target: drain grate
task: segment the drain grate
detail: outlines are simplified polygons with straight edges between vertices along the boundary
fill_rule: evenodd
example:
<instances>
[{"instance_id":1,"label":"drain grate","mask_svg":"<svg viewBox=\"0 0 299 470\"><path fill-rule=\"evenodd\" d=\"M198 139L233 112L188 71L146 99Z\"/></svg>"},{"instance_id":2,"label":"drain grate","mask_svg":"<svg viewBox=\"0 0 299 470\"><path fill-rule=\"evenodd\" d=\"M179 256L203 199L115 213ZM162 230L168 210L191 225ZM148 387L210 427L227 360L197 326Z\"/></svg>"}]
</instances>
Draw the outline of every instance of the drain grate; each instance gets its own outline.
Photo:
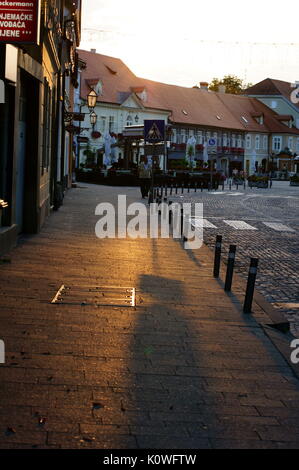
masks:
<instances>
[{"instance_id":1,"label":"drain grate","mask_svg":"<svg viewBox=\"0 0 299 470\"><path fill-rule=\"evenodd\" d=\"M96 286L74 286L62 285L51 302L51 304L68 305L93 306L97 307L104 306L127 307L136 307L136 292L135 288L129 287Z\"/></svg>"}]
</instances>

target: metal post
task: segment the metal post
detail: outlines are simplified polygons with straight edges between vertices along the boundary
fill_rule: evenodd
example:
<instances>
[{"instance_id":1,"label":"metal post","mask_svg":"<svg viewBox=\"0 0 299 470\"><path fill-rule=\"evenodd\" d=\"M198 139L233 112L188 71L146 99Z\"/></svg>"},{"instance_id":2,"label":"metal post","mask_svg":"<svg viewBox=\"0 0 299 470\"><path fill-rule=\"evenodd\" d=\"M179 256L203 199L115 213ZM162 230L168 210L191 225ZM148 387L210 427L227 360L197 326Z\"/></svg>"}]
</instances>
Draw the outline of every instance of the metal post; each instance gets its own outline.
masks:
<instances>
[{"instance_id":1,"label":"metal post","mask_svg":"<svg viewBox=\"0 0 299 470\"><path fill-rule=\"evenodd\" d=\"M182 183L181 193L184 194L184 183Z\"/></svg>"},{"instance_id":2,"label":"metal post","mask_svg":"<svg viewBox=\"0 0 299 470\"><path fill-rule=\"evenodd\" d=\"M255 285L259 261L259 259L255 258L251 258L251 260L248 278L247 285L246 294L244 303L243 312L247 314L251 313L252 309L252 305L254 293Z\"/></svg>"},{"instance_id":3,"label":"metal post","mask_svg":"<svg viewBox=\"0 0 299 470\"><path fill-rule=\"evenodd\" d=\"M190 193L190 182L188 185L188 193Z\"/></svg>"},{"instance_id":4,"label":"metal post","mask_svg":"<svg viewBox=\"0 0 299 470\"><path fill-rule=\"evenodd\" d=\"M195 194L197 191L197 182L195 182Z\"/></svg>"},{"instance_id":5,"label":"metal post","mask_svg":"<svg viewBox=\"0 0 299 470\"><path fill-rule=\"evenodd\" d=\"M184 230L184 217L183 208L181 208L181 238L183 238Z\"/></svg>"},{"instance_id":6,"label":"metal post","mask_svg":"<svg viewBox=\"0 0 299 470\"><path fill-rule=\"evenodd\" d=\"M176 183L175 195L176 194L178 194L178 183Z\"/></svg>"},{"instance_id":7,"label":"metal post","mask_svg":"<svg viewBox=\"0 0 299 470\"><path fill-rule=\"evenodd\" d=\"M153 192L153 188L151 187L149 192L148 199L148 204L150 204L154 202Z\"/></svg>"},{"instance_id":8,"label":"metal post","mask_svg":"<svg viewBox=\"0 0 299 470\"><path fill-rule=\"evenodd\" d=\"M165 195L167 198L168 190L168 184L166 184L165 187Z\"/></svg>"},{"instance_id":9,"label":"metal post","mask_svg":"<svg viewBox=\"0 0 299 470\"><path fill-rule=\"evenodd\" d=\"M203 182L201 182L201 192L203 192Z\"/></svg>"},{"instance_id":10,"label":"metal post","mask_svg":"<svg viewBox=\"0 0 299 470\"><path fill-rule=\"evenodd\" d=\"M220 269L221 256L222 244L222 237L221 235L217 235L216 239L215 250L214 270L213 274L215 278L218 278L219 277Z\"/></svg>"},{"instance_id":11,"label":"metal post","mask_svg":"<svg viewBox=\"0 0 299 470\"><path fill-rule=\"evenodd\" d=\"M230 245L229 252L227 268L226 278L224 290L228 292L232 291L231 290L233 275L235 261L236 253L236 245Z\"/></svg>"},{"instance_id":12,"label":"metal post","mask_svg":"<svg viewBox=\"0 0 299 470\"><path fill-rule=\"evenodd\" d=\"M172 221L172 212L171 208L172 204L172 201L170 201L168 202L169 210L169 225L171 225Z\"/></svg>"}]
</instances>

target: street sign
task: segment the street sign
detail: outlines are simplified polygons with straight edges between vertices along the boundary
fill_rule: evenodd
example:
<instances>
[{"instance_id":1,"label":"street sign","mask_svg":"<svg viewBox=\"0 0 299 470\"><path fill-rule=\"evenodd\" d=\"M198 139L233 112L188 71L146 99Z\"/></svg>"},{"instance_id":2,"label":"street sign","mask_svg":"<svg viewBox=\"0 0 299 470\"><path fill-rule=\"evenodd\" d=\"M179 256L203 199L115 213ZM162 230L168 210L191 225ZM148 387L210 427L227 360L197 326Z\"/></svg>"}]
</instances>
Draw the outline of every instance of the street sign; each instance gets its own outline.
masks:
<instances>
[{"instance_id":1,"label":"street sign","mask_svg":"<svg viewBox=\"0 0 299 470\"><path fill-rule=\"evenodd\" d=\"M149 156L151 156L164 155L165 151L165 149L164 144L159 144L155 145L151 144L148 144L144 146L144 155Z\"/></svg>"},{"instance_id":2,"label":"street sign","mask_svg":"<svg viewBox=\"0 0 299 470\"><path fill-rule=\"evenodd\" d=\"M163 120L144 120L144 139L146 142L153 143L157 143L165 141L165 121Z\"/></svg>"},{"instance_id":3,"label":"street sign","mask_svg":"<svg viewBox=\"0 0 299 470\"><path fill-rule=\"evenodd\" d=\"M5 0L0 2L0 43L8 43L35 44L39 44L40 20L40 0L31 0L21 2L16 0Z\"/></svg>"},{"instance_id":4,"label":"street sign","mask_svg":"<svg viewBox=\"0 0 299 470\"><path fill-rule=\"evenodd\" d=\"M215 138L210 138L208 142L208 145L212 147L212 146L216 146L217 142Z\"/></svg>"}]
</instances>

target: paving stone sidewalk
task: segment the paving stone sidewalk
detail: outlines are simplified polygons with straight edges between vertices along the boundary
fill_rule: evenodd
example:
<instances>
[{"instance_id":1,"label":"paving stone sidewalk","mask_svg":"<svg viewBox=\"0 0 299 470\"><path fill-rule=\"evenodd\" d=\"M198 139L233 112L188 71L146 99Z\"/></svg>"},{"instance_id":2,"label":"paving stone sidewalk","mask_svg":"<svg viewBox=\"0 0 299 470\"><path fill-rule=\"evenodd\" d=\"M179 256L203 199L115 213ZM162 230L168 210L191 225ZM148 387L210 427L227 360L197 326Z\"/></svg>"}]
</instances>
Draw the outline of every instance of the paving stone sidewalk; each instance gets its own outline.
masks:
<instances>
[{"instance_id":1,"label":"paving stone sidewalk","mask_svg":"<svg viewBox=\"0 0 299 470\"><path fill-rule=\"evenodd\" d=\"M125 449L148 448L154 449L250 448L299 448L299 381L253 317L243 316L237 296L224 294L221 283L212 278L212 254L205 245L195 254L183 249L181 243L175 240L131 240L100 240L95 237L95 225L99 217L94 215L96 204L105 201L116 202L118 192L127 194L129 203L140 199L137 188L112 188L82 184L68 193L63 207L49 218L42 232L36 236L28 237L10 253L11 263L0 264L0 337L6 344L6 363L0 366L0 448L72 448ZM79 290L97 286L136 287L136 307L88 305ZM74 302L56 305L50 303L62 284L72 289Z\"/></svg>"}]
</instances>

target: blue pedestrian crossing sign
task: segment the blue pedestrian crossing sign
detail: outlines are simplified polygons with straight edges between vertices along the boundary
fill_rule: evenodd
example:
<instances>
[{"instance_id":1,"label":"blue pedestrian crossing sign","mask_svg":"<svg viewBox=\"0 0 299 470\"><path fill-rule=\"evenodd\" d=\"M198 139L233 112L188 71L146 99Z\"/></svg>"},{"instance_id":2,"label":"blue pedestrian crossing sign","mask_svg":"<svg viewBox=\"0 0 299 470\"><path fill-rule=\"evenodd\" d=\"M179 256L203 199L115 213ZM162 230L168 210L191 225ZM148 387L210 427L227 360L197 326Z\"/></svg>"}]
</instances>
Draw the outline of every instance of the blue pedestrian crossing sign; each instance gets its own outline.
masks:
<instances>
[{"instance_id":1,"label":"blue pedestrian crossing sign","mask_svg":"<svg viewBox=\"0 0 299 470\"><path fill-rule=\"evenodd\" d=\"M156 143L160 142L165 141L165 121L163 120L144 120L144 140L147 142L152 143Z\"/></svg>"}]
</instances>

